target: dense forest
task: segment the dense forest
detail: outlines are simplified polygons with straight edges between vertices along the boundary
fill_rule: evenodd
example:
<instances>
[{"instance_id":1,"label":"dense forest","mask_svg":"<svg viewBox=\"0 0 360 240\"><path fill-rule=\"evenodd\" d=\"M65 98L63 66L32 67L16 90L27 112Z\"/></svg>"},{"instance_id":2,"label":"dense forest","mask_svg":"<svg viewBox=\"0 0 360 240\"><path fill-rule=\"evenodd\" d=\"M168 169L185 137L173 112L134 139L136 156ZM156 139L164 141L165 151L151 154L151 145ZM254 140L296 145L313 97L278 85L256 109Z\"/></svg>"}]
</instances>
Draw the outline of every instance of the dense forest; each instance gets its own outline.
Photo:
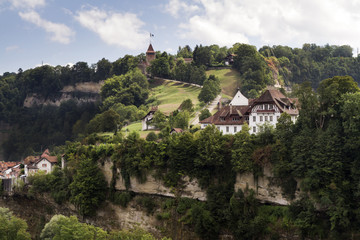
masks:
<instances>
[{"instance_id":1,"label":"dense forest","mask_svg":"<svg viewBox=\"0 0 360 240\"><path fill-rule=\"evenodd\" d=\"M79 62L72 66L43 66L23 71L21 68L17 73L4 73L0 78L0 121L8 123L12 126L9 139L3 144L5 158L9 160L18 160L41 149L62 144L67 140L74 140L85 135L98 131L108 130L115 131L114 125L122 126L127 123L140 119L152 105L156 104L155 99L149 98L149 87L144 81L139 72L135 73L138 65L145 61L145 53L137 56L127 55L113 62L103 59L90 66L84 62ZM201 95L199 99L204 102L211 101L219 92L219 83L206 77L205 71L210 68L217 67L230 67L225 64L225 58L232 54L234 61L232 67L240 73L242 93L251 98L257 97L266 86L279 83L283 86L295 86L309 80L313 89L317 88L321 80L339 75L348 75L354 78L356 82L360 82L358 57L352 57L352 49L348 46L318 46L314 44L304 44L302 48L292 48L284 46L262 47L257 51L254 46L236 43L230 48L215 45L207 46L198 45L193 50L189 46L179 47L177 54L173 56L164 52L157 52L156 57L148 71L151 75L204 85ZM45 99L55 99L61 95L60 91L64 86L84 82L98 82L106 79L106 86L101 94L101 102L81 104L71 101L62 103L60 107L50 106L36 106L32 108L24 108L23 104L26 97L32 94ZM193 57L192 64L187 64L183 59ZM102 124L104 118L108 118L108 124ZM114 91L110 88L119 88Z\"/></svg>"},{"instance_id":2,"label":"dense forest","mask_svg":"<svg viewBox=\"0 0 360 240\"><path fill-rule=\"evenodd\" d=\"M194 128L184 133L170 135L168 131L163 131L154 139L142 139L134 132L125 137L119 133L110 138L91 135L79 142L69 142L55 151L63 153L68 161L68 167L65 171L57 169L50 174L38 174L30 178L31 188L18 190L30 194L47 192L60 204L67 201L72 202L83 216L92 216L106 199L125 207L135 194L129 191L119 192L115 190L116 179L112 180L109 189L96 163L111 159L115 165L114 172L120 171L127 188L131 186L131 175L142 181L146 181L146 174L153 169L157 178L162 180L166 185L175 189L181 187L183 175L198 179L200 186L207 191L207 202L184 198L168 199L161 204L162 211L156 218L166 221L175 210L180 217L179 221L191 228L202 239L218 239L219 234L231 234L237 239L280 239L284 237L291 239L329 239L350 238L359 234L359 175L360 153L358 148L360 141L360 90L356 82L350 76L340 77L336 76L320 82L317 92L313 91L309 82L302 83L296 91L302 108L297 122L294 124L286 113L282 114L275 129L266 125L258 135L250 135L246 125L236 135L224 135L214 126L209 126L203 130ZM233 192L236 174L250 172L256 177L262 176L264 167L270 165L274 174L273 182L281 187L283 195L292 201L290 206L273 206L261 205L255 198L255 191L249 190ZM156 205L150 197L139 202L152 214Z\"/></svg>"}]
</instances>

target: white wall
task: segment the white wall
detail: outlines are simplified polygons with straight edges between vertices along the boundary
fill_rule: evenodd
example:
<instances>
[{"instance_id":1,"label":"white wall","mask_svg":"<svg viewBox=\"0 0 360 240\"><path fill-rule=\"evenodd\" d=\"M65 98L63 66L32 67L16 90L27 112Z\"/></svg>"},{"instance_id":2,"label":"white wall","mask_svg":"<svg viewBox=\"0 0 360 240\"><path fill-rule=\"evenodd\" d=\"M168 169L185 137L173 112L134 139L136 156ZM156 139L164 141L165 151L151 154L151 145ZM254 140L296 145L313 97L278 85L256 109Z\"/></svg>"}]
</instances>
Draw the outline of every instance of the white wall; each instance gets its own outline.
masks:
<instances>
[{"instance_id":1,"label":"white wall","mask_svg":"<svg viewBox=\"0 0 360 240\"><path fill-rule=\"evenodd\" d=\"M47 173L50 173L52 171L52 167L50 162L48 160L44 159L41 160L41 161L36 164L39 170L44 171Z\"/></svg>"}]
</instances>

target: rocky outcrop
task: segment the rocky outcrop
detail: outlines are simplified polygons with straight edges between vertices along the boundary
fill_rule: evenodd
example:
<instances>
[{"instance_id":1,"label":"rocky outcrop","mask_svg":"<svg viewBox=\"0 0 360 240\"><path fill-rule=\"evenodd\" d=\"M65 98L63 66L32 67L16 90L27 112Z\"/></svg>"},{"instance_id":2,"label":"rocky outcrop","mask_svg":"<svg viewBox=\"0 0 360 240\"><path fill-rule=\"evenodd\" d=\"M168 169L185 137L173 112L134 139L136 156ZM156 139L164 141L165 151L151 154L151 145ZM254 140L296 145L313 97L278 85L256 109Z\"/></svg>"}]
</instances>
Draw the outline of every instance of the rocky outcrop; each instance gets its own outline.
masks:
<instances>
[{"instance_id":1,"label":"rocky outcrop","mask_svg":"<svg viewBox=\"0 0 360 240\"><path fill-rule=\"evenodd\" d=\"M47 105L54 106L60 106L61 103L66 101L73 100L79 104L91 102L95 102L100 100L100 92L101 88L104 83L103 81L97 83L93 82L76 83L74 87L73 85L65 86L60 92L59 97L54 97L46 99L36 94L29 94L24 101L24 107L28 107L28 108L36 106L43 106L41 105L49 106Z\"/></svg>"},{"instance_id":2,"label":"rocky outcrop","mask_svg":"<svg viewBox=\"0 0 360 240\"><path fill-rule=\"evenodd\" d=\"M171 197L186 197L196 199L202 201L206 201L206 189L201 189L196 179L191 179L187 176L183 177L183 183L180 188L174 189L166 187L162 181L153 177L153 172L149 172L145 182L140 182L136 177L131 177L130 181L131 185L128 190L139 193ZM250 189L254 190L257 198L262 202L266 202L279 205L288 205L290 204L289 200L282 196L281 188L271 182L273 175L271 171L271 166L264 167L263 175L255 179L252 173L237 174L236 182L234 186L235 192L239 189L243 190ZM110 159L107 159L101 167L108 183L110 184L112 177L112 168L113 164ZM118 190L126 190L125 183L118 168L115 189Z\"/></svg>"},{"instance_id":3,"label":"rocky outcrop","mask_svg":"<svg viewBox=\"0 0 360 240\"><path fill-rule=\"evenodd\" d=\"M236 192L238 189L244 190L248 188L254 190L256 194L256 198L262 202L266 202L274 204L283 205L288 205L291 203L286 198L282 196L282 192L280 187L276 185L271 183L271 179L274 177L271 171L271 166L265 166L263 172L263 176L257 177L256 179L252 173L237 174L236 182L234 187Z\"/></svg>"},{"instance_id":4,"label":"rocky outcrop","mask_svg":"<svg viewBox=\"0 0 360 240\"><path fill-rule=\"evenodd\" d=\"M156 179L153 172L149 172L146 177L146 181L144 182L139 181L136 177L131 177L130 180L131 185L128 190L138 193L157 195L169 197L175 197L175 196L192 198L204 201L206 200L206 190L201 189L196 179L191 179L187 176L183 177L182 181L183 183L181 187L174 189L166 187L162 180ZM112 168L113 164L110 159L107 159L101 168L103 172L108 183L110 184L112 177ZM118 168L115 189L118 190L126 190L125 183Z\"/></svg>"}]
</instances>

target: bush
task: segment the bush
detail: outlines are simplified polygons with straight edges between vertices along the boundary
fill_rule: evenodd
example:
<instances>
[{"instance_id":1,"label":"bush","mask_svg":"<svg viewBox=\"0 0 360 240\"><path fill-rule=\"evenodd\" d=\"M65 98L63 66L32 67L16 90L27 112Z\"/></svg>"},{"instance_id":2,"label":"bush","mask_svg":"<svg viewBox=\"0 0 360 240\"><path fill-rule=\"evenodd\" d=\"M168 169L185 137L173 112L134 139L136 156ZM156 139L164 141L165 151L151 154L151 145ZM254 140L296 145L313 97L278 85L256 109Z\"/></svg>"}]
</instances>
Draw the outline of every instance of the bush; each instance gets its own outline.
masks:
<instances>
[{"instance_id":1,"label":"bush","mask_svg":"<svg viewBox=\"0 0 360 240\"><path fill-rule=\"evenodd\" d=\"M152 215L154 212L157 205L154 200L153 198L149 197L142 197L137 200L137 202L138 204L146 209L146 213L149 215Z\"/></svg>"},{"instance_id":2,"label":"bush","mask_svg":"<svg viewBox=\"0 0 360 240\"><path fill-rule=\"evenodd\" d=\"M119 205L125 208L126 208L129 202L133 199L134 195L132 192L125 191L127 192L116 192L113 197L113 201L114 203Z\"/></svg>"},{"instance_id":3,"label":"bush","mask_svg":"<svg viewBox=\"0 0 360 240\"><path fill-rule=\"evenodd\" d=\"M155 132L151 132L147 135L146 140L149 141L156 141L157 140L157 136Z\"/></svg>"},{"instance_id":4,"label":"bush","mask_svg":"<svg viewBox=\"0 0 360 240\"><path fill-rule=\"evenodd\" d=\"M170 219L171 215L171 213L169 212L162 212L164 213L160 213L156 215L157 220L166 220Z\"/></svg>"},{"instance_id":5,"label":"bush","mask_svg":"<svg viewBox=\"0 0 360 240\"><path fill-rule=\"evenodd\" d=\"M211 116L211 115L210 111L206 108L207 109L203 109L200 114L199 116L199 120L201 121Z\"/></svg>"}]
</instances>

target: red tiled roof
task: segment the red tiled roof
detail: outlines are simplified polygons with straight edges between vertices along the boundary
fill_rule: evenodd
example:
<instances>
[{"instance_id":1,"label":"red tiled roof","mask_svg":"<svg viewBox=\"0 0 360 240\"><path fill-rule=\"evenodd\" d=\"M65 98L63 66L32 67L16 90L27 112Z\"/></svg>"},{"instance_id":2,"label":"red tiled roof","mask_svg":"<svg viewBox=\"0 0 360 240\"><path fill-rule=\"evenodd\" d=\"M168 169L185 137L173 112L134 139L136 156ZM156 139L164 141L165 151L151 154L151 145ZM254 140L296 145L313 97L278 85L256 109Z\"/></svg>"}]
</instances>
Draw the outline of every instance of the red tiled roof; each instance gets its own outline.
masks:
<instances>
[{"instance_id":1,"label":"red tiled roof","mask_svg":"<svg viewBox=\"0 0 360 240\"><path fill-rule=\"evenodd\" d=\"M146 53L155 53L155 52L151 43L150 44Z\"/></svg>"},{"instance_id":2,"label":"red tiled roof","mask_svg":"<svg viewBox=\"0 0 360 240\"><path fill-rule=\"evenodd\" d=\"M19 162L7 162L1 161L0 164L0 172L3 171L4 171L17 165L21 163Z\"/></svg>"}]
</instances>

